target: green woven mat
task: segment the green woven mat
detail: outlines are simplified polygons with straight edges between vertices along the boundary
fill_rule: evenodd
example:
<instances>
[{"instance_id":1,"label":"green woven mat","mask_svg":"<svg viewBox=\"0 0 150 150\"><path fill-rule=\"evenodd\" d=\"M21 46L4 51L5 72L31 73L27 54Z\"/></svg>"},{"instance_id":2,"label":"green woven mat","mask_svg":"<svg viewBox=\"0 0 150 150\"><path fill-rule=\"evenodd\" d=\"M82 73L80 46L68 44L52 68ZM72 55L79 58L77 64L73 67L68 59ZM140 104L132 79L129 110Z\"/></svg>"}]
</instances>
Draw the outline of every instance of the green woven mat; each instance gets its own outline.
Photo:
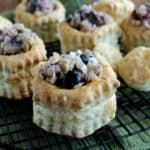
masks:
<instances>
[{"instance_id":1,"label":"green woven mat","mask_svg":"<svg viewBox=\"0 0 150 150\"><path fill-rule=\"evenodd\" d=\"M14 143L15 148L28 149L33 148L31 147L42 149L49 147L53 149L69 149L67 150L74 149L94 149L92 150L99 149L111 149L116 150L116 149L139 150L145 150L150 148L150 130L146 130L150 127L150 121L148 117L146 120L145 114L150 115L150 110L148 104L144 103L145 102L140 103L141 99L136 98L138 102L135 102L136 107L130 105L129 99L124 98L126 97L119 96L122 92L123 89L127 91L123 86L117 94L118 98L118 105L119 105L116 119L113 120L109 125L102 129L98 131L94 134L86 138L78 140L72 138L48 133L39 128L32 123L32 104L31 100L26 100L19 102L13 102L0 98L0 143L9 145ZM140 123L142 126L146 131L142 131ZM127 94L134 98L133 93L131 96L129 92ZM121 104L123 104L125 108L121 108ZM129 111L131 113L125 113L125 110ZM137 135L136 132L140 132ZM150 97L150 94L147 96ZM138 96L140 95L135 95Z\"/></svg>"},{"instance_id":2,"label":"green woven mat","mask_svg":"<svg viewBox=\"0 0 150 150\"><path fill-rule=\"evenodd\" d=\"M149 115L150 113L149 105L148 101L150 100L150 94L141 93L140 96L146 97L148 94L147 105L139 106L140 104L139 99L137 103L135 101L136 108L129 105L129 111L127 105L124 106L120 103L124 104L128 103L128 101L132 99L135 100L139 98L139 93L132 93L132 90L123 85L122 91L118 93L118 98L120 106L118 110L118 114L116 119L112 121L109 125L95 134L86 138L79 140L74 139L67 137L60 136L47 133L35 126L32 122L32 106L31 101L16 102L0 101L0 144L6 144L9 148L10 141L13 140L16 148L27 149L32 149L32 147L43 149L48 149L44 146L48 144L51 149L91 149L96 150L111 149L118 150L122 149L133 150L146 150L150 149L150 129L150 121L149 117L144 120L145 114ZM86 0L62 0L66 7L68 11L67 13L72 13L75 9L80 7ZM2 14L2 15L12 20L14 16L13 11L9 11ZM140 98L140 102L144 99ZM141 108L138 112L137 108ZM126 136L123 138L120 136ZM143 130L148 129L145 131ZM136 111L133 110L136 109Z\"/></svg>"}]
</instances>

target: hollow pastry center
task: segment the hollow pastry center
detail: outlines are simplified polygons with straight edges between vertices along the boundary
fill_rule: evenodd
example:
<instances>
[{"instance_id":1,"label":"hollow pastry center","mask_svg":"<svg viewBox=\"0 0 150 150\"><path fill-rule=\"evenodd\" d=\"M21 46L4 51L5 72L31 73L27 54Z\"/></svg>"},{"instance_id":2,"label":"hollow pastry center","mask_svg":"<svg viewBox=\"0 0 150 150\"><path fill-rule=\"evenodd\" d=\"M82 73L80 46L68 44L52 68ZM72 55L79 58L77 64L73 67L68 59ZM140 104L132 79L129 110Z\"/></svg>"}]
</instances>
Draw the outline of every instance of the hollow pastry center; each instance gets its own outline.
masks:
<instances>
[{"instance_id":1,"label":"hollow pastry center","mask_svg":"<svg viewBox=\"0 0 150 150\"><path fill-rule=\"evenodd\" d=\"M15 25L10 25L3 29L0 33L0 55L12 55L17 54L28 51L30 50L35 38L35 37L34 33L30 30L24 27L24 25L20 24L13 24Z\"/></svg>"},{"instance_id":2,"label":"hollow pastry center","mask_svg":"<svg viewBox=\"0 0 150 150\"><path fill-rule=\"evenodd\" d=\"M84 85L94 80L97 80L99 75L100 75L100 65L98 62L94 53L88 50L87 50L83 52L79 51L75 52L71 52L67 54L59 55L58 53L54 53L52 57L49 58L48 62L45 63L41 65L40 71L41 77L49 83L57 86L61 88L70 89L79 87Z\"/></svg>"},{"instance_id":3,"label":"hollow pastry center","mask_svg":"<svg viewBox=\"0 0 150 150\"><path fill-rule=\"evenodd\" d=\"M96 28L101 26L105 24L106 22L106 17L104 13L102 12L97 12L94 10L93 10L91 6L85 5L81 8L81 9L75 12L74 17L73 15L69 15L67 21L70 25L78 30L82 31L83 32L87 32L95 30Z\"/></svg>"},{"instance_id":4,"label":"hollow pastry center","mask_svg":"<svg viewBox=\"0 0 150 150\"><path fill-rule=\"evenodd\" d=\"M26 4L27 10L28 12L37 14L41 12L46 13L44 14L48 14L52 12L57 9L57 7L56 0L28 0Z\"/></svg>"},{"instance_id":5,"label":"hollow pastry center","mask_svg":"<svg viewBox=\"0 0 150 150\"><path fill-rule=\"evenodd\" d=\"M150 29L150 5L144 4L140 4L142 5L138 5L140 6L136 9L135 10L132 14L133 23L137 24L138 25L142 25L146 28Z\"/></svg>"}]
</instances>

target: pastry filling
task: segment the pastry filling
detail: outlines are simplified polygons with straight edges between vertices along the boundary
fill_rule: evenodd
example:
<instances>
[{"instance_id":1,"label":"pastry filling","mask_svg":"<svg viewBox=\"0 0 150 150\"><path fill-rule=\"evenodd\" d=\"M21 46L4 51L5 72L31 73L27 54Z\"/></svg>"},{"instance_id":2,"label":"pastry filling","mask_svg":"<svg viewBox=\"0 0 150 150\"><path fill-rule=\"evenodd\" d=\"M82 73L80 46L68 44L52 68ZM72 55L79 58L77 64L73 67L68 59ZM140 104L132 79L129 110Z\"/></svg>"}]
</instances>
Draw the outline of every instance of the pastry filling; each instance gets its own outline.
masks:
<instances>
[{"instance_id":1,"label":"pastry filling","mask_svg":"<svg viewBox=\"0 0 150 150\"><path fill-rule=\"evenodd\" d=\"M29 29L25 28L24 25L20 24L13 24L15 25L10 25L5 28L4 29L4 30L0 32L0 55L12 55L22 53L30 50L35 38L35 34Z\"/></svg>"},{"instance_id":2,"label":"pastry filling","mask_svg":"<svg viewBox=\"0 0 150 150\"><path fill-rule=\"evenodd\" d=\"M57 0L28 0L26 4L27 6L27 11L31 13L40 14L41 12L47 14L51 13L52 12L57 9L57 5L55 1Z\"/></svg>"},{"instance_id":3,"label":"pastry filling","mask_svg":"<svg viewBox=\"0 0 150 150\"><path fill-rule=\"evenodd\" d=\"M134 25L135 24L138 25L142 25L146 28L150 29L150 5L142 4L133 12L132 16Z\"/></svg>"},{"instance_id":4,"label":"pastry filling","mask_svg":"<svg viewBox=\"0 0 150 150\"><path fill-rule=\"evenodd\" d=\"M54 53L49 59L48 62L45 63L41 65L40 71L41 77L49 83L57 86L61 88L70 89L76 88L81 86L85 85L94 80L97 80L99 75L100 75L100 65L98 62L94 53L88 50L87 50L83 52L79 51L75 52L71 52L67 54L59 55L58 53Z\"/></svg>"},{"instance_id":5,"label":"pastry filling","mask_svg":"<svg viewBox=\"0 0 150 150\"><path fill-rule=\"evenodd\" d=\"M106 17L104 13L102 12L97 12L94 10L93 10L91 6L85 5L81 8L81 9L75 12L74 17L73 15L69 15L67 21L72 27L77 29L78 30L83 32L87 32L95 30L96 28L101 26L105 24L106 22Z\"/></svg>"}]
</instances>

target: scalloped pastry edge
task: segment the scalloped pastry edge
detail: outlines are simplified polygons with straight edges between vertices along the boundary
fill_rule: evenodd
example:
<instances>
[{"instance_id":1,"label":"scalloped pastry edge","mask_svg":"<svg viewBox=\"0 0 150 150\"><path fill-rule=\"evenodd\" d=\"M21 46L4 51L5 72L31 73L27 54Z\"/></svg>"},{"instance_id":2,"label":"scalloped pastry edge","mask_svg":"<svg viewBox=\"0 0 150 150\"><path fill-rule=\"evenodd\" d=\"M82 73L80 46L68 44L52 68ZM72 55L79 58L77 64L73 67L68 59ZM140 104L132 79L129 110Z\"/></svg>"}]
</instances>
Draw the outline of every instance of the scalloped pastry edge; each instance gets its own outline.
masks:
<instances>
[{"instance_id":1,"label":"scalloped pastry edge","mask_svg":"<svg viewBox=\"0 0 150 150\"><path fill-rule=\"evenodd\" d=\"M101 72L98 80L95 80L84 86L82 86L78 88L69 90L65 89L58 88L58 87L48 83L41 78L39 73L37 70L37 74L35 77L33 81L33 98L32 96L33 101L39 101L45 104L56 104L63 107L66 107L74 109L80 109L84 107L86 105L92 103L93 100L100 100L96 103L100 103L106 99L107 99L113 95L116 91L116 89L120 86L120 82L118 81L115 73L112 69L112 68L106 61L103 57L97 54L98 61L100 62L101 66Z\"/></svg>"},{"instance_id":2,"label":"scalloped pastry edge","mask_svg":"<svg viewBox=\"0 0 150 150\"><path fill-rule=\"evenodd\" d=\"M132 1L128 0L103 0L99 2L95 2L92 6L96 11L102 11L108 14L113 17L116 22L120 24L123 20L131 14L134 9L134 3Z\"/></svg>"},{"instance_id":3,"label":"scalloped pastry edge","mask_svg":"<svg viewBox=\"0 0 150 150\"><path fill-rule=\"evenodd\" d=\"M46 59L47 58L44 44L40 38L36 37L35 43L33 45L30 51L29 51L25 53L17 54L18 55L5 56L1 55L0 58L0 96L3 97L10 99L14 99L16 100L24 98L31 96L32 90L31 91L32 82L34 74L34 69L40 62L41 61Z\"/></svg>"},{"instance_id":4,"label":"scalloped pastry edge","mask_svg":"<svg viewBox=\"0 0 150 150\"><path fill-rule=\"evenodd\" d=\"M59 29L60 39L62 51L64 53L71 50L81 49L81 50L85 49L89 49L93 50L94 47L100 43L106 43L112 45L119 48L118 39L121 35L121 31L119 27L113 20L109 18L110 19L108 23L107 24L102 26L98 28L92 32L81 32L73 28L65 21L60 24Z\"/></svg>"}]
</instances>

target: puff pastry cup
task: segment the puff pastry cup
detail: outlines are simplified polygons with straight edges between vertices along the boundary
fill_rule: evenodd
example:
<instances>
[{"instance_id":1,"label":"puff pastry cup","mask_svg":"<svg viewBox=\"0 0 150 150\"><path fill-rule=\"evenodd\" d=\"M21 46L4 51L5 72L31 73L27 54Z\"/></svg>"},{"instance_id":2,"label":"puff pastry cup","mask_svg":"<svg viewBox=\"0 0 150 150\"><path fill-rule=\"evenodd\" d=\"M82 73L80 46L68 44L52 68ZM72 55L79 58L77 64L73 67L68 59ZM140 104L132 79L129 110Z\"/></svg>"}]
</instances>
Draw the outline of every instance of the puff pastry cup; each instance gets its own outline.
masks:
<instances>
[{"instance_id":1,"label":"puff pastry cup","mask_svg":"<svg viewBox=\"0 0 150 150\"><path fill-rule=\"evenodd\" d=\"M31 88L33 77L33 73L34 69L39 63L41 61L46 59L46 51L43 42L38 36L34 35L34 40L29 50L25 52L13 54L13 52L11 51L21 51L21 47L19 50L18 48L18 44L19 46L20 42L16 43L16 49L13 49L15 44L14 37L12 41L10 42L13 42L13 46L11 47L7 47L9 44L9 40L5 48L5 54L2 54L2 53L4 49L1 49L0 47L0 97L4 97L9 99L20 100L27 97L31 96L32 91ZM26 42L27 38L23 41ZM0 40L0 44L2 45L2 43ZM22 25L18 25L21 26L22 28ZM12 31L13 29L9 30ZM18 31L22 32L21 30ZM24 39L24 34L23 37ZM31 40L33 39L28 39ZM7 53L6 51L7 48Z\"/></svg>"},{"instance_id":2,"label":"puff pastry cup","mask_svg":"<svg viewBox=\"0 0 150 150\"><path fill-rule=\"evenodd\" d=\"M145 13L145 6L141 5L138 7L137 7L130 17L126 18L121 24L121 28L123 32L123 42L126 52L128 52L139 46L143 46L150 47L150 17L149 19L148 14L150 14L150 7L149 5L149 10L147 10L147 14L146 15L144 14L142 14L144 8L144 13Z\"/></svg>"},{"instance_id":3,"label":"puff pastry cup","mask_svg":"<svg viewBox=\"0 0 150 150\"><path fill-rule=\"evenodd\" d=\"M116 47L110 46L112 45L104 44L100 44L98 45L94 48L94 51L96 51L106 58L107 62L112 66L115 71L117 71L117 66L119 63L123 58L122 53L119 51L121 50Z\"/></svg>"},{"instance_id":4,"label":"puff pastry cup","mask_svg":"<svg viewBox=\"0 0 150 150\"><path fill-rule=\"evenodd\" d=\"M56 9L49 13L38 12L36 13L31 13L26 10L26 6L27 0L23 0L16 8L15 13L15 21L19 23L23 23L28 27L30 28L35 32L42 38L45 43L52 42L53 42L59 39L58 34L58 26L62 20L63 21L65 18L65 9L62 3L57 0L52 0L54 1L48 3L52 3L52 2L56 5ZM44 6L47 7L49 6ZM29 0L31 1L33 0ZM50 0L46 0L48 1ZM41 2L42 4L42 1Z\"/></svg>"},{"instance_id":5,"label":"puff pastry cup","mask_svg":"<svg viewBox=\"0 0 150 150\"><path fill-rule=\"evenodd\" d=\"M105 20L105 24L104 24L101 26L97 26L94 30L90 31L85 31L87 32L81 31L71 26L68 22L69 21L63 21L60 25L59 27L61 47L63 53L68 52L66 51L71 50L73 51L77 49L91 49L91 50L97 45L100 43L106 43L112 45L116 47L119 47L118 43L118 39L121 35L121 32L119 27L118 26L111 17L104 13L100 12L100 14L104 15ZM85 28L89 28L87 27L91 25L87 25L89 24L85 25ZM81 11L84 11L84 8L81 8ZM96 11L95 13L97 13ZM94 24L93 26L95 26Z\"/></svg>"},{"instance_id":6,"label":"puff pastry cup","mask_svg":"<svg viewBox=\"0 0 150 150\"><path fill-rule=\"evenodd\" d=\"M119 64L118 67L118 72L119 74L128 85L133 88L140 91L150 91L150 48L142 47L138 47L133 50L134 51L129 52Z\"/></svg>"},{"instance_id":7,"label":"puff pastry cup","mask_svg":"<svg viewBox=\"0 0 150 150\"><path fill-rule=\"evenodd\" d=\"M119 81L117 80L116 75L113 71L111 66L107 63L103 57L96 55L101 65L101 71L99 76L97 80L94 80L84 86L80 86L72 89L68 89L60 88L54 85L48 83L43 79L41 77L39 73L35 77L33 83L33 120L35 124L44 129L50 132L56 133L58 134L72 136L78 138L82 138L91 134L96 130L101 127L105 125L109 122L115 117L116 109L116 99L115 92L119 85Z\"/></svg>"},{"instance_id":8,"label":"puff pastry cup","mask_svg":"<svg viewBox=\"0 0 150 150\"><path fill-rule=\"evenodd\" d=\"M95 10L99 11L103 11L107 13L111 16L112 16L115 21L120 24L123 20L131 14L134 9L134 3L130 0L99 0L97 1L92 5Z\"/></svg>"},{"instance_id":9,"label":"puff pastry cup","mask_svg":"<svg viewBox=\"0 0 150 150\"><path fill-rule=\"evenodd\" d=\"M5 26L13 24L10 22L10 21L1 16L0 17L0 31L4 29Z\"/></svg>"}]
</instances>

